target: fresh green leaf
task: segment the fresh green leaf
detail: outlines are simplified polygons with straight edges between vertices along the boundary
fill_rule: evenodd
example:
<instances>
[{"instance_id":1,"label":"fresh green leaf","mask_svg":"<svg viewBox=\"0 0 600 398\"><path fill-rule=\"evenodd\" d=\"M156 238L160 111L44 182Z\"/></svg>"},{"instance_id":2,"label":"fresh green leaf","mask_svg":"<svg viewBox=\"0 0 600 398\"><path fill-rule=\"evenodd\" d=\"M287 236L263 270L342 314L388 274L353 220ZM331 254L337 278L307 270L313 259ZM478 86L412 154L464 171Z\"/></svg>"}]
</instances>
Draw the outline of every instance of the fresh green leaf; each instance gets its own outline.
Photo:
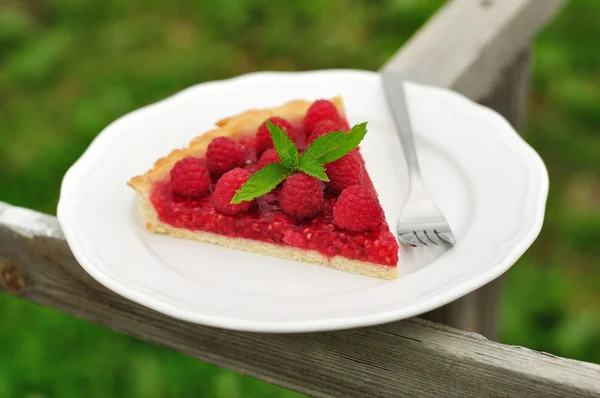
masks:
<instances>
[{"instance_id":1,"label":"fresh green leaf","mask_svg":"<svg viewBox=\"0 0 600 398\"><path fill-rule=\"evenodd\" d=\"M309 175L316 177L325 182L329 181L328 176L327 176L323 167L317 160L305 154L300 156L298 168L303 172Z\"/></svg>"},{"instance_id":2,"label":"fresh green leaf","mask_svg":"<svg viewBox=\"0 0 600 398\"><path fill-rule=\"evenodd\" d=\"M261 169L251 176L248 180L236 193L231 202L234 204L238 204L244 201L250 201L271 191L286 178L294 172L286 168L281 164L277 162L268 165Z\"/></svg>"},{"instance_id":3,"label":"fresh green leaf","mask_svg":"<svg viewBox=\"0 0 600 398\"><path fill-rule=\"evenodd\" d=\"M362 123L355 126L347 133L340 131L331 133L318 137L307 149L304 154L313 158L322 164L334 161L344 156L360 144L366 133L366 123Z\"/></svg>"},{"instance_id":4,"label":"fresh green leaf","mask_svg":"<svg viewBox=\"0 0 600 398\"><path fill-rule=\"evenodd\" d=\"M269 129L275 149L278 154L281 164L288 169L295 169L298 165L299 156L297 148L295 144L285 133L280 127L267 120L266 124Z\"/></svg>"}]
</instances>

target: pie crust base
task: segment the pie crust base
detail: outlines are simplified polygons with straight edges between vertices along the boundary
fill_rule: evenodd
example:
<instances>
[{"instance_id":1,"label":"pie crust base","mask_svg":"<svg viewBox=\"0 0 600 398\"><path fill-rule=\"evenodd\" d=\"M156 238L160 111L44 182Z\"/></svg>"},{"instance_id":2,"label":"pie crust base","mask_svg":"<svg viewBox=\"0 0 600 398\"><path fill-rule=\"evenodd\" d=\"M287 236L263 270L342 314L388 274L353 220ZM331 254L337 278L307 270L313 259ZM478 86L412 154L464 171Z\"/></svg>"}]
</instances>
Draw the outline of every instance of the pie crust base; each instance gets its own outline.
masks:
<instances>
[{"instance_id":1,"label":"pie crust base","mask_svg":"<svg viewBox=\"0 0 600 398\"><path fill-rule=\"evenodd\" d=\"M267 109L260 109L250 110L217 122L217 128L195 138L187 148L174 150L167 156L158 160L152 169L142 175L133 178L127 183L139 194L141 206L146 228L152 233L165 234L179 238L190 239L219 244L229 248L264 254L271 256L317 264L348 272L390 280L397 278L397 267L388 266L349 259L341 256L327 257L314 250L301 249L290 246L282 246L254 240L227 236L201 231L195 231L174 227L159 220L158 215L150 200L154 184L166 180L173 165L179 160L189 156L200 157L204 156L208 145L214 137L225 136L235 139L245 138L254 135L259 126L269 117L278 116L293 122L301 120L313 102L302 100L293 100L281 106ZM344 109L341 97L335 97L329 100L335 104L340 114L345 117Z\"/></svg>"}]
</instances>

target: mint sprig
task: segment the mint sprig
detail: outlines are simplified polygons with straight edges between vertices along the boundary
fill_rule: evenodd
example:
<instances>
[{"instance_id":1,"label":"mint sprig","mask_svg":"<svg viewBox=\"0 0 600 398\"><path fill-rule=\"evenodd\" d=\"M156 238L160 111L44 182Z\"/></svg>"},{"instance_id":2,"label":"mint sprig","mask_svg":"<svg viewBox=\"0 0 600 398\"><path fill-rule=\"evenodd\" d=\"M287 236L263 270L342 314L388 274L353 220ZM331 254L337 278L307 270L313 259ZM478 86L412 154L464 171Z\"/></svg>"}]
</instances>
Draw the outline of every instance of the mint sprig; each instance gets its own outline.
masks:
<instances>
[{"instance_id":1,"label":"mint sprig","mask_svg":"<svg viewBox=\"0 0 600 398\"><path fill-rule=\"evenodd\" d=\"M320 136L311 144L303 154L303 156L309 156L315 159L322 164L328 163L336 160L344 156L357 146L362 140L367 132L366 123L362 123L355 126L347 133L340 131L335 132Z\"/></svg>"},{"instance_id":2,"label":"mint sprig","mask_svg":"<svg viewBox=\"0 0 600 398\"><path fill-rule=\"evenodd\" d=\"M251 176L245 184L236 193L232 199L231 203L238 204L244 201L250 201L257 197L269 192L275 188L276 186L293 173L292 171L281 164L282 163L275 162L264 167Z\"/></svg>"},{"instance_id":3,"label":"mint sprig","mask_svg":"<svg viewBox=\"0 0 600 398\"><path fill-rule=\"evenodd\" d=\"M359 145L367 132L366 123L356 125L348 132L337 131L318 137L300 157L295 144L280 127L267 120L266 124L271 135L275 149L281 162L272 163L264 167L251 176L248 180L236 193L232 199L231 203L238 204L244 201L250 201L271 191L288 177L297 172L303 172L326 182L330 181L324 169L325 164L341 158Z\"/></svg>"},{"instance_id":4,"label":"mint sprig","mask_svg":"<svg viewBox=\"0 0 600 398\"><path fill-rule=\"evenodd\" d=\"M281 164L288 169L293 169L298 166L299 154L296 145L280 127L267 120L266 124L270 132L274 146L278 154Z\"/></svg>"},{"instance_id":5,"label":"mint sprig","mask_svg":"<svg viewBox=\"0 0 600 398\"><path fill-rule=\"evenodd\" d=\"M303 154L299 160L298 169L307 174L317 178L328 183L329 179L323 167L323 164L319 163L319 161L310 156Z\"/></svg>"}]
</instances>

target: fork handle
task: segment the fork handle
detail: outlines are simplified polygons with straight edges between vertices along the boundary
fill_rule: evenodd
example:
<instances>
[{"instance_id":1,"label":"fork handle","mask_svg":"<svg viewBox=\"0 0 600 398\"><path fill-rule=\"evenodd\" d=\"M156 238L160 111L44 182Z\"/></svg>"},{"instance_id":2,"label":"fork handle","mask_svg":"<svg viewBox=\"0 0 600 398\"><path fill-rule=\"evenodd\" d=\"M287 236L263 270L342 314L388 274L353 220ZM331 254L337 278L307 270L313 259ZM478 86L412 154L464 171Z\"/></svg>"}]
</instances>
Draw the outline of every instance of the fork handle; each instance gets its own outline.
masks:
<instances>
[{"instance_id":1,"label":"fork handle","mask_svg":"<svg viewBox=\"0 0 600 398\"><path fill-rule=\"evenodd\" d=\"M411 184L421 182L421 174L413 136L412 127L410 121L404 87L404 81L394 74L384 72L383 76L387 100L405 156L409 173Z\"/></svg>"}]
</instances>

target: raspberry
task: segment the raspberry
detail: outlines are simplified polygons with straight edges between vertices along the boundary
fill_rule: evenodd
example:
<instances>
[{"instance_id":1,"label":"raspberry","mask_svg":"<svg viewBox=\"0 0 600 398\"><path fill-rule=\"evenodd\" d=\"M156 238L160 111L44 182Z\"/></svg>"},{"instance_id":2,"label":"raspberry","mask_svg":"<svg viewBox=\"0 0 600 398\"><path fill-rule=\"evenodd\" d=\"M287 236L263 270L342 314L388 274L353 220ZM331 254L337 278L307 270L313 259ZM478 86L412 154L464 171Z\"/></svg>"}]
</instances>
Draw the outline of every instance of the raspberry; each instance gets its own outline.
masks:
<instances>
[{"instance_id":1,"label":"raspberry","mask_svg":"<svg viewBox=\"0 0 600 398\"><path fill-rule=\"evenodd\" d=\"M360 185L353 185L343 190L338 198L333 211L334 222L340 227L355 232L360 232L378 228L383 223L383 211L375 195L373 195L367 187Z\"/></svg>"},{"instance_id":2,"label":"raspberry","mask_svg":"<svg viewBox=\"0 0 600 398\"><path fill-rule=\"evenodd\" d=\"M234 215L248 210L253 202L245 201L239 204L233 204L231 201L236 193L248 179L251 176L249 172L240 168L235 168L222 175L215 185L215 189L213 193L213 199L216 209L222 213L230 215Z\"/></svg>"},{"instance_id":3,"label":"raspberry","mask_svg":"<svg viewBox=\"0 0 600 398\"><path fill-rule=\"evenodd\" d=\"M279 205L283 212L290 216L297 218L313 217L321 211L324 201L324 193L317 179L302 173L298 173L291 176L285 180L279 193L278 198Z\"/></svg>"},{"instance_id":4,"label":"raspberry","mask_svg":"<svg viewBox=\"0 0 600 398\"><path fill-rule=\"evenodd\" d=\"M328 186L334 190L341 191L350 186L355 185L362 185L363 167L359 157L354 153L351 152L339 159L326 165L326 173L330 180Z\"/></svg>"},{"instance_id":5,"label":"raspberry","mask_svg":"<svg viewBox=\"0 0 600 398\"><path fill-rule=\"evenodd\" d=\"M170 172L171 180L171 188L174 193L181 196L190 198L199 197L205 194L208 190L211 182L209 173L202 160L192 157L188 157L178 161L173 167Z\"/></svg>"},{"instance_id":6,"label":"raspberry","mask_svg":"<svg viewBox=\"0 0 600 398\"><path fill-rule=\"evenodd\" d=\"M245 167L243 168L251 174L252 174L256 173L260 168L257 163L249 163L244 166Z\"/></svg>"},{"instance_id":7,"label":"raspberry","mask_svg":"<svg viewBox=\"0 0 600 398\"><path fill-rule=\"evenodd\" d=\"M350 127L347 121L343 118L341 118L340 123L340 127L342 131L348 132L350 129Z\"/></svg>"},{"instance_id":8,"label":"raspberry","mask_svg":"<svg viewBox=\"0 0 600 398\"><path fill-rule=\"evenodd\" d=\"M275 149L273 148L268 148L262 155L259 161L258 162L258 168L262 168L270 164L275 162L279 162L279 157Z\"/></svg>"},{"instance_id":9,"label":"raspberry","mask_svg":"<svg viewBox=\"0 0 600 398\"><path fill-rule=\"evenodd\" d=\"M302 125L294 125L286 131L288 135L288 136L293 137L292 139L296 141L300 139L306 139L306 133Z\"/></svg>"},{"instance_id":10,"label":"raspberry","mask_svg":"<svg viewBox=\"0 0 600 398\"><path fill-rule=\"evenodd\" d=\"M310 135L308 139L308 144L312 143L318 137L329 133L342 130L342 127L340 123L335 121L329 120L323 120L317 124Z\"/></svg>"},{"instance_id":11,"label":"raspberry","mask_svg":"<svg viewBox=\"0 0 600 398\"><path fill-rule=\"evenodd\" d=\"M242 145L228 137L217 137L212 140L208 146L206 154L206 164L209 171L213 174L220 175L236 167L240 167L244 166L246 158L245 148Z\"/></svg>"},{"instance_id":12,"label":"raspberry","mask_svg":"<svg viewBox=\"0 0 600 398\"><path fill-rule=\"evenodd\" d=\"M327 100L321 99L314 102L309 108L304 118L304 124L305 128L309 131L313 131L318 123L324 120L331 120L337 123L340 119L337 109L334 104Z\"/></svg>"},{"instance_id":13,"label":"raspberry","mask_svg":"<svg viewBox=\"0 0 600 398\"><path fill-rule=\"evenodd\" d=\"M256 139L256 152L260 155L264 151L269 148L273 148L273 143L271 135L266 123L262 123L257 132ZM272 117L267 119L272 123L278 126L294 141L294 138L291 131L292 127L290 123L286 120L282 118L278 117Z\"/></svg>"}]
</instances>

